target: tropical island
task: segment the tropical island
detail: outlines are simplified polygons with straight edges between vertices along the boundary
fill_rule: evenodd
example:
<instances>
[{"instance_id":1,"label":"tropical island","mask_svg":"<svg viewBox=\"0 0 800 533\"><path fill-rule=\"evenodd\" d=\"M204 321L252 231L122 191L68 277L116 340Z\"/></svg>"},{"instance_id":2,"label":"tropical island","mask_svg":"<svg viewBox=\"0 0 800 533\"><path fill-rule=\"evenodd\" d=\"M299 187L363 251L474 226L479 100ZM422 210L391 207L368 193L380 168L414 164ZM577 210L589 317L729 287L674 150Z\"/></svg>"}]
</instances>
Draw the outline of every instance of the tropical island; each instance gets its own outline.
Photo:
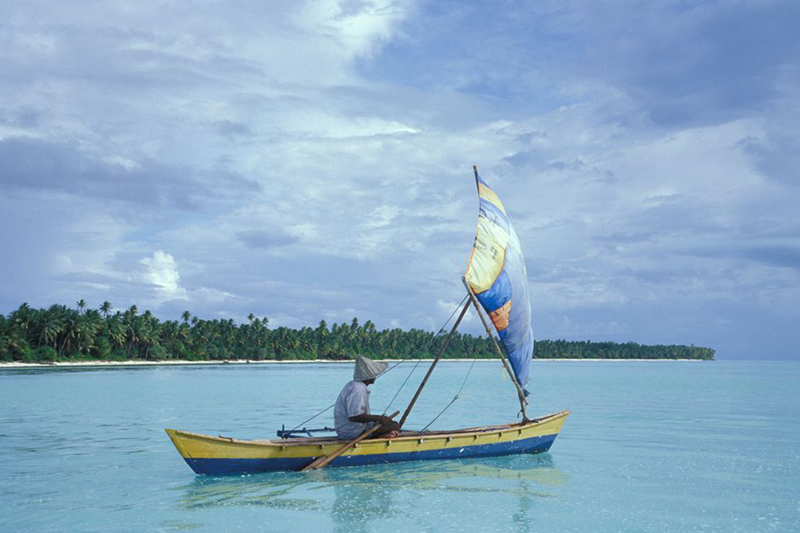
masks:
<instances>
[{"instance_id":1,"label":"tropical island","mask_svg":"<svg viewBox=\"0 0 800 533\"><path fill-rule=\"evenodd\" d=\"M231 319L203 320L184 310L179 320L161 320L148 310L140 314L136 305L125 310L112 312L112 305L105 301L98 309L89 308L83 299L73 308L57 303L47 308L35 309L24 303L8 315L0 315L0 362L42 363L92 361L223 361L243 359L257 361L281 361L348 360L357 355L385 359L425 359L433 357L439 345L437 333L420 329L378 329L370 319L362 323L355 317L348 323L328 325L323 319L316 327L289 328L285 327L270 328L268 318L249 315L247 323L238 324ZM554 340L537 340L533 357L541 359L671 359L714 360L715 349L696 346ZM448 359L494 359L496 355L490 338L456 332L442 357Z\"/></svg>"}]
</instances>

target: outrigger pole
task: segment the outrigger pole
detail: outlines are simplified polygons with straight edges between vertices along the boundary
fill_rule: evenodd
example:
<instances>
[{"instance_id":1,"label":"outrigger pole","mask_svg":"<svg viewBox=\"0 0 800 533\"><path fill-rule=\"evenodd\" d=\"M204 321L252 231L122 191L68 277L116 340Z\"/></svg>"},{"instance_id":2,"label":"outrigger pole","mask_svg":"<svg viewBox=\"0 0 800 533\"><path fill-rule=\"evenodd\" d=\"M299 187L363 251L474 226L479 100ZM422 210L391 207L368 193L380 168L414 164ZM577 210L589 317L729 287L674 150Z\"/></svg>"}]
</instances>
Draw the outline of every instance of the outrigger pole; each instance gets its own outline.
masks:
<instances>
[{"instance_id":1,"label":"outrigger pole","mask_svg":"<svg viewBox=\"0 0 800 533\"><path fill-rule=\"evenodd\" d=\"M400 427L402 427L432 372L447 347L452 336L455 332L466 313L469 307L470 303L466 302L461 312L439 351L436 356L433 362L429 368L424 378L399 422Z\"/></svg>"},{"instance_id":2,"label":"outrigger pole","mask_svg":"<svg viewBox=\"0 0 800 533\"><path fill-rule=\"evenodd\" d=\"M480 305L474 292L467 282L465 277L461 277L469 296L470 301L473 305L483 324L489 337L492 341L495 350L500 357L506 370L511 378L514 385L517 390L523 417L523 421L528 420L526 413L525 407L528 402L523 390L517 380L513 371L510 366L505 353L497 342L483 313Z\"/></svg>"}]
</instances>

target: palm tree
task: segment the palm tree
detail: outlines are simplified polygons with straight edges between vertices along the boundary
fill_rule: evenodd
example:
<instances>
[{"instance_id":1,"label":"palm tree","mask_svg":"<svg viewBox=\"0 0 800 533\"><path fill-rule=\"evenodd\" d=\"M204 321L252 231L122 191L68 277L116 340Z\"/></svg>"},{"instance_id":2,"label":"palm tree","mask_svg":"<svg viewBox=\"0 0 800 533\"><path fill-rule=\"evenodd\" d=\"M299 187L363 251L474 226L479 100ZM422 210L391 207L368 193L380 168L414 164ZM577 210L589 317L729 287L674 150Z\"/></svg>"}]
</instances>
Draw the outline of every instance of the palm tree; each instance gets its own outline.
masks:
<instances>
[{"instance_id":1,"label":"palm tree","mask_svg":"<svg viewBox=\"0 0 800 533\"><path fill-rule=\"evenodd\" d=\"M326 342L329 335L328 327L326 322L323 318L319 324L315 331L317 339L317 351L316 349L317 358L322 358L325 354Z\"/></svg>"},{"instance_id":2,"label":"palm tree","mask_svg":"<svg viewBox=\"0 0 800 533\"><path fill-rule=\"evenodd\" d=\"M107 320L109 316L111 311L112 306L111 306L110 302L106 301L105 300L99 308L99 310L103 315Z\"/></svg>"},{"instance_id":3,"label":"palm tree","mask_svg":"<svg viewBox=\"0 0 800 533\"><path fill-rule=\"evenodd\" d=\"M125 345L126 334L126 330L125 326L118 316L120 315L116 315L110 319L108 323L108 334L111 344L121 348Z\"/></svg>"},{"instance_id":4,"label":"palm tree","mask_svg":"<svg viewBox=\"0 0 800 533\"><path fill-rule=\"evenodd\" d=\"M58 356L67 355L71 353L72 342L77 336L77 321L74 316L67 319L64 325L63 332L64 336L58 352Z\"/></svg>"},{"instance_id":5,"label":"palm tree","mask_svg":"<svg viewBox=\"0 0 800 533\"><path fill-rule=\"evenodd\" d=\"M85 300L83 299L81 299L76 303L79 313L82 313L85 308L86 308L87 304Z\"/></svg>"},{"instance_id":6,"label":"palm tree","mask_svg":"<svg viewBox=\"0 0 800 533\"><path fill-rule=\"evenodd\" d=\"M191 314L188 310L185 310L181 315L182 320L183 318L184 323L188 323L191 318L192 315Z\"/></svg>"},{"instance_id":7,"label":"palm tree","mask_svg":"<svg viewBox=\"0 0 800 533\"><path fill-rule=\"evenodd\" d=\"M88 349L94 346L94 340L97 333L100 328L99 324L96 323L91 316L84 316L78 320L75 329L76 349L79 354L83 353L84 348ZM95 312L95 316L99 319L99 317Z\"/></svg>"},{"instance_id":8,"label":"palm tree","mask_svg":"<svg viewBox=\"0 0 800 533\"><path fill-rule=\"evenodd\" d=\"M125 349L127 358L130 359L132 354L132 350L135 344L139 342L139 335L141 328L139 319L135 319L126 323L126 345Z\"/></svg>"},{"instance_id":9,"label":"palm tree","mask_svg":"<svg viewBox=\"0 0 800 533\"><path fill-rule=\"evenodd\" d=\"M33 311L27 302L25 302L16 310L9 315L10 322L15 326L23 330L26 335L33 318Z\"/></svg>"},{"instance_id":10,"label":"palm tree","mask_svg":"<svg viewBox=\"0 0 800 533\"><path fill-rule=\"evenodd\" d=\"M37 347L43 343L48 344L53 342L55 347L55 342L63 327L60 319L55 312L47 311L41 314L39 323L40 327L40 335L38 341Z\"/></svg>"},{"instance_id":11,"label":"palm tree","mask_svg":"<svg viewBox=\"0 0 800 533\"><path fill-rule=\"evenodd\" d=\"M12 328L8 333L0 336L0 353L4 352L9 353L18 357L22 356L25 352L25 348L29 346L27 340L23 334L23 332L16 328Z\"/></svg>"},{"instance_id":12,"label":"palm tree","mask_svg":"<svg viewBox=\"0 0 800 533\"><path fill-rule=\"evenodd\" d=\"M179 340L183 341L187 341L189 337L190 332L190 328L186 322L182 323L177 330L177 336Z\"/></svg>"},{"instance_id":13,"label":"palm tree","mask_svg":"<svg viewBox=\"0 0 800 533\"><path fill-rule=\"evenodd\" d=\"M144 359L148 358L150 349L156 342L153 330L148 322L143 320L137 323L139 326L136 333L139 343L145 347ZM139 353L141 356L141 348Z\"/></svg>"}]
</instances>

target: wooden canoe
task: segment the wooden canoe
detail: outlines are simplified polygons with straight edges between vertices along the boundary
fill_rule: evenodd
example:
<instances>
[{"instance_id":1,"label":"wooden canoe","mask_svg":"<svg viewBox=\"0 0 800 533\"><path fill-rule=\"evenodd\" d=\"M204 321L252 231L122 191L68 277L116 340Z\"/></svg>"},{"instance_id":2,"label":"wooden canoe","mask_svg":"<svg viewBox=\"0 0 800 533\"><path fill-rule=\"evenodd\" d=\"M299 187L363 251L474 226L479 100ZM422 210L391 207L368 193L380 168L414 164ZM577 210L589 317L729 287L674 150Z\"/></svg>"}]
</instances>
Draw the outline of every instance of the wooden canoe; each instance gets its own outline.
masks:
<instances>
[{"instance_id":1,"label":"wooden canoe","mask_svg":"<svg viewBox=\"0 0 800 533\"><path fill-rule=\"evenodd\" d=\"M329 466L356 466L405 461L499 456L526 453L540 453L549 450L570 411L564 411L525 422L494 426L470 428L452 431L404 432L398 437L365 440L332 461ZM241 440L228 437L216 437L169 429L165 430L185 461L197 474L224 475L277 471L298 471L319 457L333 453L346 442L335 438L302 438L263 440Z\"/></svg>"}]
</instances>

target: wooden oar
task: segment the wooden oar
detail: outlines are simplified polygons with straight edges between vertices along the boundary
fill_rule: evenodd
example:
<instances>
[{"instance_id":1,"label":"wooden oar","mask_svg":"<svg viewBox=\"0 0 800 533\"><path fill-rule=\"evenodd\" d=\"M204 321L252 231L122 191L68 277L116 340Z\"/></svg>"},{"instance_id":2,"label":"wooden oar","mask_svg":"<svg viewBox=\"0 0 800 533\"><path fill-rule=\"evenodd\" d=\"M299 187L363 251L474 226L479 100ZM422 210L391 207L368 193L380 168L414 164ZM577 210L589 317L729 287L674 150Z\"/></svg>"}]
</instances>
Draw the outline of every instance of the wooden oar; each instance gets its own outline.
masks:
<instances>
[{"instance_id":1,"label":"wooden oar","mask_svg":"<svg viewBox=\"0 0 800 533\"><path fill-rule=\"evenodd\" d=\"M376 425L353 440L343 446L334 452L326 456L322 456L316 459L300 471L304 471L324 468L326 466L332 461L354 446L382 428L382 424L378 423ZM393 418L399 414L399 410L388 417Z\"/></svg>"}]
</instances>

